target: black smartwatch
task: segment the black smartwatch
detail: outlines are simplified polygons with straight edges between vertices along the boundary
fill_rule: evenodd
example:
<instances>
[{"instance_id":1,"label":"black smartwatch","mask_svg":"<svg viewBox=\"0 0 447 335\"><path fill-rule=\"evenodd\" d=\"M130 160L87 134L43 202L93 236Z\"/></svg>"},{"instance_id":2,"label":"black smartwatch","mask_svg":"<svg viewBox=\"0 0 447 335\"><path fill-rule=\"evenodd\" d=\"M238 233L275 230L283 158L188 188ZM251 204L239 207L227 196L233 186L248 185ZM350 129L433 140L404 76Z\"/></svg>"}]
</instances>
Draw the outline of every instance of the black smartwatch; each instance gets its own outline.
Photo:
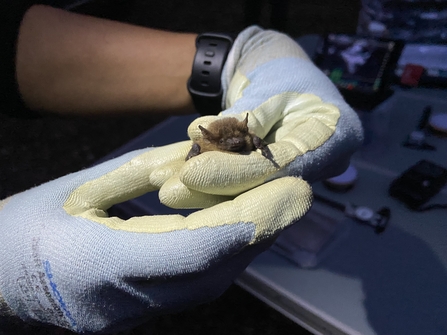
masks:
<instances>
[{"instance_id":1,"label":"black smartwatch","mask_svg":"<svg viewBox=\"0 0 447 335\"><path fill-rule=\"evenodd\" d=\"M196 40L196 53L193 65L191 76L188 81L187 87L190 94L197 112L203 115L217 115L222 109L222 99L223 93L221 81L221 75L226 60L233 43L233 39L231 35L215 33L205 33L198 36Z\"/></svg>"}]
</instances>

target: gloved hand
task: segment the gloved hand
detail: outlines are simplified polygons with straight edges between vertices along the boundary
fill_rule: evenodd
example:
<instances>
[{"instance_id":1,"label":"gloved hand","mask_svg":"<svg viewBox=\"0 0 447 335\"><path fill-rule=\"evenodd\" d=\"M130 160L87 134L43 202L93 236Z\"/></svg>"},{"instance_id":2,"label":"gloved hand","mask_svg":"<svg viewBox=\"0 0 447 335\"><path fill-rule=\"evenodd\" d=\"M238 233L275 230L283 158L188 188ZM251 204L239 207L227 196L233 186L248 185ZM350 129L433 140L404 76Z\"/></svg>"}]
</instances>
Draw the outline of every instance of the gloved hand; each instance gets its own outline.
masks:
<instances>
[{"instance_id":1,"label":"gloved hand","mask_svg":"<svg viewBox=\"0 0 447 335\"><path fill-rule=\"evenodd\" d=\"M287 36L277 32L263 30L258 27L250 27L238 35L228 57L222 76L224 91L224 111L218 116L207 116L196 119L190 126L188 130L190 138L194 140L203 135L198 128L199 124L206 128L208 124L222 117L232 116L243 120L249 113L248 122L249 129L255 134L266 141L272 154L273 162L260 154L259 150L248 155L231 154L219 152L207 152L194 157L175 169L172 178L169 173L164 174L166 178L160 191L160 201L171 207L206 207L216 195L234 196L270 180L284 176L300 176L305 180L311 182L331 177L342 173L348 166L350 157L362 142L362 131L360 122L356 114L346 103L330 80L315 66L297 43Z\"/></svg>"},{"instance_id":2,"label":"gloved hand","mask_svg":"<svg viewBox=\"0 0 447 335\"><path fill-rule=\"evenodd\" d=\"M108 217L107 210L112 205L157 189L151 181L153 173L169 163L183 161L190 148L191 142L182 142L152 150L135 151L91 168L66 176L13 196L0 203L0 311L6 307L10 313L26 321L53 324L79 332L102 331L117 331L146 321L148 317L161 313L173 312L188 306L214 299L222 293L253 258L270 244L279 232L305 214L311 203L311 190L302 179L291 177L275 180L243 194L234 199L184 217L177 215L135 217L125 221L115 217Z\"/></svg>"}]
</instances>

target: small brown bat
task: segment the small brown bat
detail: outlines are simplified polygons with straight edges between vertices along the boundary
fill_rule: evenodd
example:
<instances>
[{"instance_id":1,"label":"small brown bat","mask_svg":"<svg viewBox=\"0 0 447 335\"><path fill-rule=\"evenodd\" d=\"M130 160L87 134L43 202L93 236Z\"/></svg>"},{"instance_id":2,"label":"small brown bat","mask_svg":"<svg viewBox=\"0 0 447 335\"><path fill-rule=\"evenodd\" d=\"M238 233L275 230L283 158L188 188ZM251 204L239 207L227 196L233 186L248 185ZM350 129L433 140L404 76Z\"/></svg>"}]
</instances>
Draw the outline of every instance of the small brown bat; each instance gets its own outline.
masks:
<instances>
[{"instance_id":1,"label":"small brown bat","mask_svg":"<svg viewBox=\"0 0 447 335\"><path fill-rule=\"evenodd\" d=\"M259 137L250 132L247 125L248 123L248 113L246 117L243 121L240 121L236 118L232 117L228 117L214 121L206 128L199 125L203 137L194 142L185 160L187 160L204 152L211 151L236 152L246 152L253 151L257 149L261 149L263 156L268 158L271 154L267 147Z\"/></svg>"}]
</instances>

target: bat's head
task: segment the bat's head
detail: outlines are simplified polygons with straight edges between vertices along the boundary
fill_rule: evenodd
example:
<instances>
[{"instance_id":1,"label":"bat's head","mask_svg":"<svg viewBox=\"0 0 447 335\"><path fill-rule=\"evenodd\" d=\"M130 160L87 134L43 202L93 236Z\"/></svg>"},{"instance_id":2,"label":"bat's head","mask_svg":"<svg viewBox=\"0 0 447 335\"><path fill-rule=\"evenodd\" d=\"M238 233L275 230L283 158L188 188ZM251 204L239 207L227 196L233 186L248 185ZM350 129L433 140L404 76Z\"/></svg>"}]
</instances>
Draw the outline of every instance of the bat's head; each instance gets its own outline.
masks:
<instances>
[{"instance_id":1,"label":"bat's head","mask_svg":"<svg viewBox=\"0 0 447 335\"><path fill-rule=\"evenodd\" d=\"M207 129L199 125L203 138L207 140L219 150L226 151L240 152L246 150L252 142L252 138L249 132L247 124L248 122L248 113L247 116L242 122L233 117L229 117L217 120L210 124Z\"/></svg>"}]
</instances>

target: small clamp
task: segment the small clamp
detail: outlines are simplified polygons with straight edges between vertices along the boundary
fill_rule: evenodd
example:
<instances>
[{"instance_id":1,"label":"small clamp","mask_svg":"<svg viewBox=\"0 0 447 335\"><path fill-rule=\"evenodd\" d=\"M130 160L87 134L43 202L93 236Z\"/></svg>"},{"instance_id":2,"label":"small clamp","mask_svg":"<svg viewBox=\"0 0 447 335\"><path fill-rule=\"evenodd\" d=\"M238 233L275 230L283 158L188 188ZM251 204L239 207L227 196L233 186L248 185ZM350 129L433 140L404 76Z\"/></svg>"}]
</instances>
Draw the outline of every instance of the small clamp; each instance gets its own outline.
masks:
<instances>
[{"instance_id":1,"label":"small clamp","mask_svg":"<svg viewBox=\"0 0 447 335\"><path fill-rule=\"evenodd\" d=\"M343 211L346 216L354 219L359 222L366 224L374 228L375 232L378 234L383 233L387 227L391 216L391 210L387 207L383 207L375 212L371 208L364 206L358 206L348 203L346 205L316 194L314 194L314 199L318 201L322 202L329 206L339 210Z\"/></svg>"},{"instance_id":2,"label":"small clamp","mask_svg":"<svg viewBox=\"0 0 447 335\"><path fill-rule=\"evenodd\" d=\"M345 208L345 215L363 223L367 224L373 227L376 233L379 234L383 232L386 228L388 224L391 214L391 210L387 207L383 207L375 212L371 208L364 206L356 206L352 204L348 203Z\"/></svg>"}]
</instances>

